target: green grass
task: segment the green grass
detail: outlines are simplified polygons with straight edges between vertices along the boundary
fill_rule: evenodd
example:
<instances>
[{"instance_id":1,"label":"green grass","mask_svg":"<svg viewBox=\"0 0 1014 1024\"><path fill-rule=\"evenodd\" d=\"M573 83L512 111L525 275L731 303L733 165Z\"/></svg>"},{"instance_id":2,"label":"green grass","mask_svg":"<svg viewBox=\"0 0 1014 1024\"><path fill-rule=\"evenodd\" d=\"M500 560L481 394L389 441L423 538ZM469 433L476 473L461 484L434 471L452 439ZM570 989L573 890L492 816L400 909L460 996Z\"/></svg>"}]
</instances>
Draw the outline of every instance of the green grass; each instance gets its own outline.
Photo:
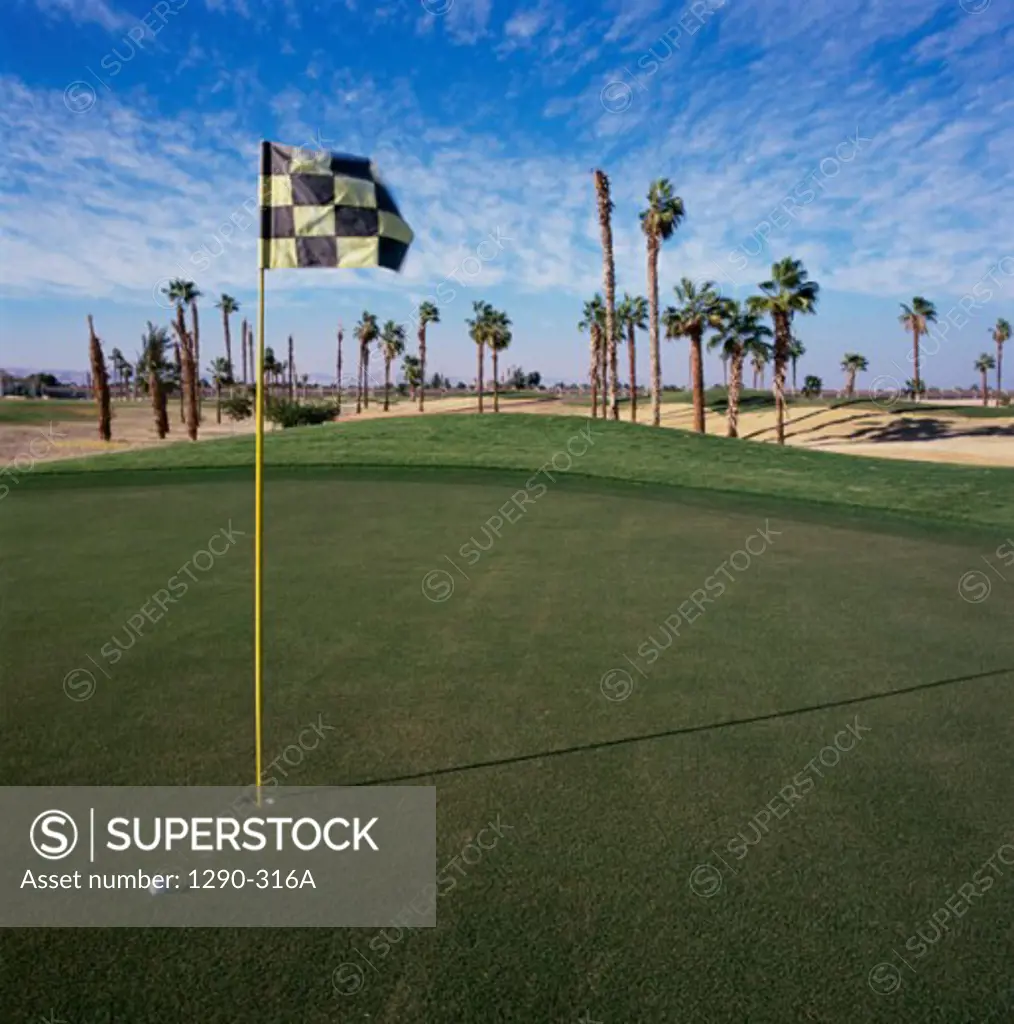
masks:
<instances>
[{"instance_id":1,"label":"green grass","mask_svg":"<svg viewBox=\"0 0 1014 1024\"><path fill-rule=\"evenodd\" d=\"M49 399L43 400L12 398L0 399L0 424L30 424L65 421L72 419L80 419L95 418L94 404L84 401Z\"/></svg>"},{"instance_id":2,"label":"green grass","mask_svg":"<svg viewBox=\"0 0 1014 1024\"><path fill-rule=\"evenodd\" d=\"M876 403L862 398L835 402L831 407L835 408L854 407L876 411L896 413L912 413L930 415L942 413L955 416L976 419L1002 419L1014 417L1014 406L951 405L945 403L900 401L888 405L883 402Z\"/></svg>"},{"instance_id":3,"label":"green grass","mask_svg":"<svg viewBox=\"0 0 1014 1024\"><path fill-rule=\"evenodd\" d=\"M266 438L265 464L278 470L315 467L437 469L535 472L558 453L585 449L580 433L589 431L593 442L565 476L570 481L579 478L771 499L963 525L1003 529L1009 525L1014 504L1014 470L870 459L743 442L586 418L515 414L499 417L447 415L355 422L353 418L336 424L269 433ZM252 436L194 444L182 443L154 449L39 465L24 486L34 486L55 475L78 477L97 473L109 480L131 471L198 470L250 467L254 458ZM561 454L556 465L567 465Z\"/></svg>"},{"instance_id":4,"label":"green grass","mask_svg":"<svg viewBox=\"0 0 1014 1024\"><path fill-rule=\"evenodd\" d=\"M52 1012L69 1024L423 1022L709 1021L713 1024L983 1020L1009 991L1014 875L1009 868L920 961L903 945L1011 836L1012 573L981 605L960 600L958 581L1009 537L991 518L1010 506L1009 474L933 475L939 467L870 463L598 423L580 485L553 484L471 565L461 547L490 542L482 527L551 458L588 420L513 416L496 421L449 417L311 428L268 438L265 759L272 760L318 715L337 729L286 780L294 786L405 780L438 786L438 865L445 866L496 815L517 830L470 867L438 905L438 927L395 936L395 930L7 931L0 942L4 1019L34 1021ZM112 666L99 653L137 609L223 525L252 531L250 473L234 466L250 445L219 442L147 452L30 476L0 507L3 721L0 772L7 785L247 784L251 769L251 569L248 549L233 548ZM855 717L871 731L786 815L739 861L726 846ZM765 523L778 534L651 666L638 650ZM68 701L61 681L91 657L105 666L90 701ZM903 989L888 997L870 991L867 973L883 960L901 965ZM705 901L690 891L689 874L702 862L724 870L721 893ZM599 689L604 672L626 668L637 682L628 700L610 703ZM335 995L331 975L343 962L363 966L366 987L354 996ZM425 599L422 581L435 570L447 571L455 591L441 604ZM832 505L837 489L874 512L855 517ZM934 487L948 527L932 523ZM179 468L146 473L153 457ZM747 490L732 498L737 471Z\"/></svg>"}]
</instances>

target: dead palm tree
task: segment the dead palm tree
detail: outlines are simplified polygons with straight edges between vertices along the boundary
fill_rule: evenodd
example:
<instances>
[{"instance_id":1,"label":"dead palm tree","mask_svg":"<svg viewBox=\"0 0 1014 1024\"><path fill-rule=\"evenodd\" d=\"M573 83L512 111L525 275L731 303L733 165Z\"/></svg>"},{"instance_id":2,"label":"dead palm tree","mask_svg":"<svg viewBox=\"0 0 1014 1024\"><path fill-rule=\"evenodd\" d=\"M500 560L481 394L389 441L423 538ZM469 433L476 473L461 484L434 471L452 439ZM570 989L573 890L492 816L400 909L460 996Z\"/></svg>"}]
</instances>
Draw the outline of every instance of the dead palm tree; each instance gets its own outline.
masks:
<instances>
[{"instance_id":1,"label":"dead palm tree","mask_svg":"<svg viewBox=\"0 0 1014 1024\"><path fill-rule=\"evenodd\" d=\"M937 312L933 303L920 296L916 296L910 305L902 303L899 321L905 329L911 332L913 336L913 356L914 370L913 379L921 382L920 363L920 349L919 340L921 335L928 334L928 325L937 322ZM919 401L919 388L916 387L915 401Z\"/></svg>"},{"instance_id":2,"label":"dead palm tree","mask_svg":"<svg viewBox=\"0 0 1014 1024\"><path fill-rule=\"evenodd\" d=\"M384 412L389 410L390 380L391 363L405 351L405 331L402 325L396 323L392 320L388 320L383 326L380 343L385 365Z\"/></svg>"},{"instance_id":3,"label":"dead palm tree","mask_svg":"<svg viewBox=\"0 0 1014 1024\"><path fill-rule=\"evenodd\" d=\"M680 306L665 309L663 320L667 338L673 340L686 336L690 342L690 373L693 396L694 430L699 433L706 432L702 340L705 330L721 330L725 322L725 302L719 295L712 281L704 281L699 288L690 278L684 277L674 290Z\"/></svg>"},{"instance_id":4,"label":"dead palm tree","mask_svg":"<svg viewBox=\"0 0 1014 1024\"><path fill-rule=\"evenodd\" d=\"M439 308L430 301L424 301L419 305L418 316L418 355L420 367L419 408L420 412L424 411L427 328L428 323L440 323Z\"/></svg>"},{"instance_id":5,"label":"dead palm tree","mask_svg":"<svg viewBox=\"0 0 1014 1024\"><path fill-rule=\"evenodd\" d=\"M979 371L981 375L981 380L982 402L983 406L988 405L988 371L992 370L996 368L996 360L991 354L983 353L975 362L975 369Z\"/></svg>"},{"instance_id":6,"label":"dead palm tree","mask_svg":"<svg viewBox=\"0 0 1014 1024\"><path fill-rule=\"evenodd\" d=\"M505 351L509 346L512 340L511 321L505 312L494 309L489 316L489 334L487 343L491 351L493 383L494 413L499 413L498 355L501 351Z\"/></svg>"},{"instance_id":7,"label":"dead palm tree","mask_svg":"<svg viewBox=\"0 0 1014 1024\"><path fill-rule=\"evenodd\" d=\"M216 307L222 311L226 363L228 368L227 373L231 383L234 376L233 369L231 338L230 316L239 310L240 304L232 297L223 293ZM220 422L220 407L218 413L218 422Z\"/></svg>"},{"instance_id":8,"label":"dead palm tree","mask_svg":"<svg viewBox=\"0 0 1014 1024\"><path fill-rule=\"evenodd\" d=\"M773 264L771 279L760 284L763 295L751 297L747 302L751 311L771 315L774 328L774 390L776 409L776 437L779 444L785 443L785 378L792 340L792 322L796 314L809 315L814 313L819 293L819 285L811 280L801 261L788 257Z\"/></svg>"},{"instance_id":9,"label":"dead palm tree","mask_svg":"<svg viewBox=\"0 0 1014 1024\"><path fill-rule=\"evenodd\" d=\"M1011 338L1011 324L1005 319L999 318L991 332L994 341L996 345L996 388L997 406L1002 401L1002 368L1003 346Z\"/></svg>"},{"instance_id":10,"label":"dead palm tree","mask_svg":"<svg viewBox=\"0 0 1014 1024\"><path fill-rule=\"evenodd\" d=\"M609 179L603 171L596 169L593 173L603 251L603 278L605 297L605 333L609 380L609 410L613 420L619 420L617 348L618 325L616 321L615 272L611 219L613 204L611 200Z\"/></svg>"},{"instance_id":11,"label":"dead palm tree","mask_svg":"<svg viewBox=\"0 0 1014 1024\"><path fill-rule=\"evenodd\" d=\"M721 332L711 339L708 344L709 350L718 349L730 367L727 400L727 437L738 438L738 420L742 386L744 361L747 357L767 359L770 353L770 346L765 339L772 337L772 331L761 323L759 315L748 311L739 303L734 300L726 300L723 308L724 320Z\"/></svg>"},{"instance_id":12,"label":"dead palm tree","mask_svg":"<svg viewBox=\"0 0 1014 1024\"><path fill-rule=\"evenodd\" d=\"M93 393L97 403L99 415L98 433L101 440L107 442L111 441L111 414L109 380L100 340L94 330L92 315L88 314L87 320L89 331L89 350Z\"/></svg>"},{"instance_id":13,"label":"dead palm tree","mask_svg":"<svg viewBox=\"0 0 1014 1024\"><path fill-rule=\"evenodd\" d=\"M358 415L363 408L368 408L369 394L367 385L369 353L369 345L378 338L380 331L376 315L365 310L353 331L359 345L359 361L357 381L357 403L356 410Z\"/></svg>"},{"instance_id":14,"label":"dead palm tree","mask_svg":"<svg viewBox=\"0 0 1014 1024\"><path fill-rule=\"evenodd\" d=\"M164 291L168 298L176 303L176 319L174 326L178 336L181 376L181 386L184 397L185 420L188 436L191 440L197 440L199 419L198 382L198 333L197 300L201 294L193 282L174 278ZM193 327L192 332L187 330L185 312L188 306L191 312Z\"/></svg>"},{"instance_id":15,"label":"dead palm tree","mask_svg":"<svg viewBox=\"0 0 1014 1024\"><path fill-rule=\"evenodd\" d=\"M492 327L490 319L494 309L489 303L482 301L473 301L474 318L466 319L469 329L469 335L477 347L477 378L478 414L484 413L483 398L484 372L484 352L490 341Z\"/></svg>"},{"instance_id":16,"label":"dead palm tree","mask_svg":"<svg viewBox=\"0 0 1014 1024\"><path fill-rule=\"evenodd\" d=\"M659 337L658 281L658 258L661 244L672 236L685 217L685 208L682 199L674 195L671 183L665 178L653 182L648 190L648 207L639 214L642 230L646 237L647 251L647 273L649 312L649 339L651 364L652 412L652 424L660 427L661 393L662 388Z\"/></svg>"},{"instance_id":17,"label":"dead palm tree","mask_svg":"<svg viewBox=\"0 0 1014 1024\"><path fill-rule=\"evenodd\" d=\"M146 333L142 335L142 349L137 366L137 376L146 380L154 415L156 433L159 439L164 439L170 429L167 411L167 398L163 380L169 368L166 358L166 354L169 343L168 333L165 328L156 326L149 321Z\"/></svg>"},{"instance_id":18,"label":"dead palm tree","mask_svg":"<svg viewBox=\"0 0 1014 1024\"><path fill-rule=\"evenodd\" d=\"M604 304L600 295L596 292L595 297L584 305L584 316L578 325L579 332L590 331L590 383L592 402L592 418L598 418L598 393L602 362L601 358L605 317ZM605 383L603 378L602 383L602 397L603 419L606 415Z\"/></svg>"},{"instance_id":19,"label":"dead palm tree","mask_svg":"<svg viewBox=\"0 0 1014 1024\"><path fill-rule=\"evenodd\" d=\"M857 353L846 353L841 363L841 369L846 372L847 376L845 391L845 396L850 399L854 398L856 377L859 372L867 372L869 363L865 357Z\"/></svg>"}]
</instances>

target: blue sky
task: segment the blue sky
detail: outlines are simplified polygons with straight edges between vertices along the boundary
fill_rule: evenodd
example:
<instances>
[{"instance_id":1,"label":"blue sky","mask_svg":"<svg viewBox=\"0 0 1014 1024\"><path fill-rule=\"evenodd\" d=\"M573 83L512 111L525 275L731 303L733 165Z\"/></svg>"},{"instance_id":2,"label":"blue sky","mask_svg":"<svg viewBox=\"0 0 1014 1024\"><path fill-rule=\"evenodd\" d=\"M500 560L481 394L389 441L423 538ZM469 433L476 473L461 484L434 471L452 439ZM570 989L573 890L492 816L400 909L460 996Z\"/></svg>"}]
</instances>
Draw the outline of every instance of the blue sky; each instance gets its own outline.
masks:
<instances>
[{"instance_id":1,"label":"blue sky","mask_svg":"<svg viewBox=\"0 0 1014 1024\"><path fill-rule=\"evenodd\" d=\"M350 328L363 308L402 321L421 298L437 295L444 322L430 332L429 369L471 379L475 354L464 325L473 299L486 298L512 315L516 336L507 359L554 381L586 375L588 342L576 330L583 301L602 285L591 170L600 165L612 179L618 289L645 293L645 251L636 216L652 177L669 176L687 206L687 221L664 249L659 273L664 304L680 276L717 279L726 293L745 297L781 255L800 257L823 288L819 314L797 325L808 352L801 369L837 383L842 352L857 349L871 360L867 384L879 375L904 377L909 346L897 322L898 303L922 293L952 314L947 336L931 343L923 374L932 386L972 385L974 357L991 347L987 331L999 315L1014 319L1014 24L1008 0L703 0L682 5L639 0L603 4L489 0L160 0L5 0L1 17L0 366L84 368L87 312L108 344L133 355L146 319L169 320L154 298L163 279L188 271L206 294L202 349L216 350L221 333L212 298L228 290L252 317L256 295L256 224L253 216L259 138L374 156L417 235L403 272L269 272L267 342L279 348L293 332L301 370L330 373L337 321ZM686 343L663 343L665 382L687 382ZM647 337L640 343L641 380L647 380Z\"/></svg>"}]
</instances>

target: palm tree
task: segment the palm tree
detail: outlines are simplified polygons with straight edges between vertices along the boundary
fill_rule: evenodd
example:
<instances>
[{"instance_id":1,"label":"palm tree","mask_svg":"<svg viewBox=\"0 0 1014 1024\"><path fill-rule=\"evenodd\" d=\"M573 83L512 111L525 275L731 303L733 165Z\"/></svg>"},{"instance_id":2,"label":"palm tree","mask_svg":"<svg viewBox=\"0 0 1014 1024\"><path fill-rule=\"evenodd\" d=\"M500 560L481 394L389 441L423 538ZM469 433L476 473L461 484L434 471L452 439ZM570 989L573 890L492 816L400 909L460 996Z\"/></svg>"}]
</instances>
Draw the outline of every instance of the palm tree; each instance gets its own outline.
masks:
<instances>
[{"instance_id":1,"label":"palm tree","mask_svg":"<svg viewBox=\"0 0 1014 1024\"><path fill-rule=\"evenodd\" d=\"M163 291L171 301L176 302L176 321L174 325L177 333L180 351L181 382L187 431L190 440L196 440L199 420L198 380L199 330L197 311L197 300L201 294L193 282L181 279L173 279ZM186 326L185 310L188 306L191 312L193 328L189 333Z\"/></svg>"},{"instance_id":2,"label":"palm tree","mask_svg":"<svg viewBox=\"0 0 1014 1024\"><path fill-rule=\"evenodd\" d=\"M418 316L418 335L419 369L421 383L419 389L419 412L424 411L425 391L425 374L426 356L427 324L440 322L440 315L438 307L430 301L424 301L419 305Z\"/></svg>"},{"instance_id":3,"label":"palm tree","mask_svg":"<svg viewBox=\"0 0 1014 1024\"><path fill-rule=\"evenodd\" d=\"M747 302L752 312L770 314L774 327L774 389L776 408L776 436L779 444L785 443L785 378L792 340L792 322L795 315L810 315L814 313L819 293L819 285L811 280L801 261L788 257L772 265L771 279L760 284L763 295L751 297Z\"/></svg>"},{"instance_id":4,"label":"palm tree","mask_svg":"<svg viewBox=\"0 0 1014 1024\"><path fill-rule=\"evenodd\" d=\"M340 417L341 412L343 357L343 326L340 321L337 332L336 373L336 391L335 396L337 413Z\"/></svg>"},{"instance_id":5,"label":"palm tree","mask_svg":"<svg viewBox=\"0 0 1014 1024\"><path fill-rule=\"evenodd\" d=\"M244 317L241 324L242 368L242 381L245 386L248 379L248 361L247 357L248 347L248 326L247 321Z\"/></svg>"},{"instance_id":6,"label":"palm tree","mask_svg":"<svg viewBox=\"0 0 1014 1024\"><path fill-rule=\"evenodd\" d=\"M389 411L390 373L392 361L403 353L405 349L405 331L402 325L396 323L392 320L388 320L383 326L381 337L381 348L385 364L384 412Z\"/></svg>"},{"instance_id":7,"label":"palm tree","mask_svg":"<svg viewBox=\"0 0 1014 1024\"><path fill-rule=\"evenodd\" d=\"M236 300L224 292L216 306L222 311L225 351L225 357L227 365L227 374L231 384L234 377L231 344L231 337L230 316L239 310L240 306ZM220 423L220 407L217 414ZM217 400L220 406L220 396ZM215 365L216 360L210 365Z\"/></svg>"},{"instance_id":8,"label":"palm tree","mask_svg":"<svg viewBox=\"0 0 1014 1024\"><path fill-rule=\"evenodd\" d=\"M354 330L354 334L359 344L359 361L357 381L357 402L356 411L358 415L363 408L368 408L369 400L369 391L367 386L369 351L369 345L379 337L380 331L376 315L365 310Z\"/></svg>"},{"instance_id":9,"label":"palm tree","mask_svg":"<svg viewBox=\"0 0 1014 1024\"><path fill-rule=\"evenodd\" d=\"M208 370L216 395L216 422L221 425L221 396L222 388L233 383L230 364L228 358L217 357L210 363Z\"/></svg>"},{"instance_id":10,"label":"palm tree","mask_svg":"<svg viewBox=\"0 0 1014 1024\"><path fill-rule=\"evenodd\" d=\"M865 357L857 353L846 353L841 363L841 369L847 373L847 378L845 392L847 398L852 399L855 394L855 384L857 373L868 371L868 362Z\"/></svg>"},{"instance_id":11,"label":"palm tree","mask_svg":"<svg viewBox=\"0 0 1014 1024\"><path fill-rule=\"evenodd\" d=\"M272 392L271 385L279 373L282 365L277 359L272 347L268 346L265 350L262 368L264 379L266 396L270 397Z\"/></svg>"},{"instance_id":12,"label":"palm tree","mask_svg":"<svg viewBox=\"0 0 1014 1024\"><path fill-rule=\"evenodd\" d=\"M401 368L410 392L410 400L414 401L417 396L417 389L420 387L422 379L420 371L420 360L418 356L407 354L403 359Z\"/></svg>"},{"instance_id":13,"label":"palm tree","mask_svg":"<svg viewBox=\"0 0 1014 1024\"><path fill-rule=\"evenodd\" d=\"M592 419L598 416L598 387L601 374L601 357L605 316L605 307L601 296L597 292L594 297L584 305L584 317L577 327L580 332L589 331L591 343L590 362L590 384L592 396ZM603 419L606 415L605 398L605 383L603 378L602 382L603 400Z\"/></svg>"},{"instance_id":14,"label":"palm tree","mask_svg":"<svg viewBox=\"0 0 1014 1024\"><path fill-rule=\"evenodd\" d=\"M507 349L512 341L511 321L505 312L493 309L489 317L490 329L487 343L491 351L493 383L494 413L499 413L498 353Z\"/></svg>"},{"instance_id":15,"label":"palm tree","mask_svg":"<svg viewBox=\"0 0 1014 1024\"><path fill-rule=\"evenodd\" d=\"M928 334L928 325L937 322L937 312L933 303L917 295L913 300L911 306L901 303L902 312L899 317L899 321L905 329L911 332L913 336L913 345L914 381L921 381L919 339L921 335ZM916 401L919 396L917 388Z\"/></svg>"},{"instance_id":16,"label":"palm tree","mask_svg":"<svg viewBox=\"0 0 1014 1024\"><path fill-rule=\"evenodd\" d=\"M94 329L92 315L88 314L87 321L90 335L89 346L92 386L99 413L99 426L98 430L100 439L107 442L111 441L111 417L109 379L100 340Z\"/></svg>"},{"instance_id":17,"label":"palm tree","mask_svg":"<svg viewBox=\"0 0 1014 1024\"><path fill-rule=\"evenodd\" d=\"M163 382L163 378L169 368L166 356L169 340L167 328L157 327L149 320L146 333L142 335L142 349L137 364L138 378L145 377L154 415L156 432L159 439L164 439L169 432L169 420L167 412L167 398Z\"/></svg>"},{"instance_id":18,"label":"palm tree","mask_svg":"<svg viewBox=\"0 0 1014 1024\"><path fill-rule=\"evenodd\" d=\"M728 420L727 437L738 438L738 419L745 357L768 359L771 346L764 340L772 336L771 330L762 324L758 314L749 312L736 300L725 300L724 305L724 321L720 332L708 342L709 351L717 348L730 367L727 401Z\"/></svg>"},{"instance_id":19,"label":"palm tree","mask_svg":"<svg viewBox=\"0 0 1014 1024\"><path fill-rule=\"evenodd\" d=\"M617 311L618 323L617 328L619 332L626 328L629 359L631 415L631 422L636 422L637 393L636 384L636 330L647 330L648 322L648 302L643 296L634 296L625 293Z\"/></svg>"},{"instance_id":20,"label":"palm tree","mask_svg":"<svg viewBox=\"0 0 1014 1024\"><path fill-rule=\"evenodd\" d=\"M473 301L474 318L466 319L469 329L469 335L477 347L477 377L478 411L481 415L484 411L483 396L484 374L484 354L486 346L490 343L492 330L491 316L494 312L493 308L489 303L482 301Z\"/></svg>"},{"instance_id":21,"label":"palm tree","mask_svg":"<svg viewBox=\"0 0 1014 1024\"><path fill-rule=\"evenodd\" d=\"M715 289L713 282L706 281L699 287L688 278L684 277L674 290L680 306L667 308L662 316L667 338L671 340L686 336L690 341L690 373L693 395L694 430L699 433L705 433L705 402L703 368L702 340L704 332L709 329L720 329L724 326L726 305Z\"/></svg>"},{"instance_id":22,"label":"palm tree","mask_svg":"<svg viewBox=\"0 0 1014 1024\"><path fill-rule=\"evenodd\" d=\"M992 370L996 368L996 359L991 354L983 353L975 362L975 369L981 373L982 405L988 405L988 371Z\"/></svg>"},{"instance_id":23,"label":"palm tree","mask_svg":"<svg viewBox=\"0 0 1014 1024\"><path fill-rule=\"evenodd\" d=\"M617 351L618 327L616 322L615 273L611 219L613 204L611 200L609 180L603 171L596 169L593 173L603 251L603 277L605 297L605 334L609 376L609 408L613 420L619 420ZM605 385L603 377L603 400L605 396Z\"/></svg>"},{"instance_id":24,"label":"palm tree","mask_svg":"<svg viewBox=\"0 0 1014 1024\"><path fill-rule=\"evenodd\" d=\"M124 359L123 360L120 370L121 379L124 387L124 398L128 397L126 394L129 388L131 399L135 398L134 389L131 385L131 380L133 376L133 366L128 360Z\"/></svg>"},{"instance_id":25,"label":"palm tree","mask_svg":"<svg viewBox=\"0 0 1014 1024\"><path fill-rule=\"evenodd\" d=\"M660 245L671 237L685 217L685 208L682 199L674 195L671 183L665 178L652 182L648 194L648 207L639 214L641 225L647 244L647 274L649 310L649 336L652 383L652 424L660 427L661 393L662 387L659 342L658 279L657 273Z\"/></svg>"},{"instance_id":26,"label":"palm tree","mask_svg":"<svg viewBox=\"0 0 1014 1024\"><path fill-rule=\"evenodd\" d=\"M768 351L757 351L752 354L751 364L753 371L753 389L763 388L764 384L765 369L768 364L773 353L773 348Z\"/></svg>"},{"instance_id":27,"label":"palm tree","mask_svg":"<svg viewBox=\"0 0 1014 1024\"><path fill-rule=\"evenodd\" d=\"M991 333L996 345L996 386L997 406L1002 401L1002 368L1003 346L1011 337L1011 324L1005 319L999 318Z\"/></svg>"},{"instance_id":28,"label":"palm tree","mask_svg":"<svg viewBox=\"0 0 1014 1024\"><path fill-rule=\"evenodd\" d=\"M789 357L791 361L792 369L792 389L794 394L798 393L797 382L797 366L798 362L806 353L805 345L798 338L793 337L789 346Z\"/></svg>"},{"instance_id":29,"label":"palm tree","mask_svg":"<svg viewBox=\"0 0 1014 1024\"><path fill-rule=\"evenodd\" d=\"M123 391L119 386L121 382L121 370L126 361L121 351L118 347L114 347L110 355L110 360L113 370L113 378L114 392L119 389L121 399L123 396Z\"/></svg>"}]
</instances>

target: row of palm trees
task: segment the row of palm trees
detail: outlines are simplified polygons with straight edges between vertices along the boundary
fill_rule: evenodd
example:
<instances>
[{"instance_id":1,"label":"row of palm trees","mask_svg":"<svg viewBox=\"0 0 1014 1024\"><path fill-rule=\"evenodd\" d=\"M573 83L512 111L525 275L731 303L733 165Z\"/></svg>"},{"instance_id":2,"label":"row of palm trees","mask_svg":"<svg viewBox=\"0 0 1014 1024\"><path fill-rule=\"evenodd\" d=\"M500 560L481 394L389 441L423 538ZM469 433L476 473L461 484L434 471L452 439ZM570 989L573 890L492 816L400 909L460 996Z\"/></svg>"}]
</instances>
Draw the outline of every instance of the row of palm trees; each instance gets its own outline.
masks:
<instances>
[{"instance_id":1,"label":"row of palm trees","mask_svg":"<svg viewBox=\"0 0 1014 1024\"><path fill-rule=\"evenodd\" d=\"M729 434L735 437L743 361L749 354L773 358L777 441L784 444L785 394L786 372L793 348L792 324L795 316L814 314L820 286L810 278L802 262L788 257L773 265L770 279L759 284L760 293L742 303L721 296L713 281L696 283L684 277L675 288L676 304L659 311L658 260L662 244L672 237L686 216L685 205L668 179L658 179L649 186L646 207L638 216L646 240L648 299L625 294L618 308L615 302L615 277L611 223L612 205L608 177L600 170L593 171L603 251L604 300L598 297L585 307L585 318L578 327L591 333L591 383L593 395L592 416L597 415L597 393L601 384L603 415L619 420L617 345L625 328L630 354L633 407L636 393L635 357L635 332L648 324L650 360L651 420L654 427L661 424L661 374L660 325L670 339L685 338L689 340L694 430L705 431L705 408L703 366L703 340L706 332L715 332L709 346L720 348L730 370ZM772 329L759 322L764 315L771 317Z\"/></svg>"},{"instance_id":2,"label":"row of palm trees","mask_svg":"<svg viewBox=\"0 0 1014 1024\"><path fill-rule=\"evenodd\" d=\"M406 352L406 333L404 325L388 319L381 328L376 314L364 311L353 332L358 345L358 367L356 389L356 414L369 407L370 389L368 385L370 348L377 341L385 364L384 410L388 412L391 386L391 366L397 358ZM489 302L473 301L473 317L466 319L471 339L477 345L477 391L478 413L484 413L485 353L488 348L492 358L494 412L499 412L499 354L508 348L512 340L511 321L506 312L494 308ZM406 356L404 365L409 384L415 386L420 411L424 411L427 329L429 324L440 322L440 311L432 302L422 302L416 316L418 331L418 355ZM342 331L339 327L338 379L341 379Z\"/></svg>"},{"instance_id":3,"label":"row of palm trees","mask_svg":"<svg viewBox=\"0 0 1014 1024\"><path fill-rule=\"evenodd\" d=\"M760 293L740 302L722 297L713 281L696 283L685 277L675 288L676 304L659 310L658 261L661 246L672 237L686 217L686 206L666 178L657 179L649 186L646 208L638 215L646 243L648 297L625 295L616 303L611 217L613 208L608 177L599 169L593 171L603 255L603 296L597 295L585 307L579 330L589 332L591 339L590 379L593 417L598 415L598 394L601 389L603 415L619 420L617 346L625 337L629 349L631 416L636 421L636 381L635 348L637 330L649 330L652 425L661 425L661 373L660 326L669 339L687 338L690 346L690 367L695 431L705 432L705 412L702 341L706 332L714 332L707 347L719 350L726 366L729 391L729 436L735 436L743 362L750 355L756 372L773 359L777 442L785 444L785 386L787 365L792 362L794 390L796 363L805 350L792 333L795 317L815 314L820 290L800 260L787 257L773 264L770 278L759 284ZM920 375L920 339L937 320L936 308L926 298L916 297L910 305L902 304L901 323L913 336L914 381L908 383L916 398L924 391ZM997 348L996 359L984 353L975 366L983 373L985 402L985 370L996 367L998 403L1002 386L1002 350L1011 333L1009 323L1001 318L991 332ZM859 354L847 353L841 367L848 373L847 392L854 395L856 374L867 370L868 362ZM770 329L760 318L770 318Z\"/></svg>"},{"instance_id":4,"label":"row of palm trees","mask_svg":"<svg viewBox=\"0 0 1014 1024\"><path fill-rule=\"evenodd\" d=\"M910 304L902 303L899 321L904 329L913 335L913 359L914 379L908 385L919 397L926 389L920 373L920 338L929 335L929 325L938 323L938 313L934 303L921 296L915 296ZM982 376L981 393L984 406L988 404L988 372L995 369L996 373L995 397L998 406L1003 399L1002 382L1003 347L1011 337L1011 323L1003 318L998 318L994 326L987 330L996 348L996 357L984 352L975 360L974 367Z\"/></svg>"}]
</instances>

